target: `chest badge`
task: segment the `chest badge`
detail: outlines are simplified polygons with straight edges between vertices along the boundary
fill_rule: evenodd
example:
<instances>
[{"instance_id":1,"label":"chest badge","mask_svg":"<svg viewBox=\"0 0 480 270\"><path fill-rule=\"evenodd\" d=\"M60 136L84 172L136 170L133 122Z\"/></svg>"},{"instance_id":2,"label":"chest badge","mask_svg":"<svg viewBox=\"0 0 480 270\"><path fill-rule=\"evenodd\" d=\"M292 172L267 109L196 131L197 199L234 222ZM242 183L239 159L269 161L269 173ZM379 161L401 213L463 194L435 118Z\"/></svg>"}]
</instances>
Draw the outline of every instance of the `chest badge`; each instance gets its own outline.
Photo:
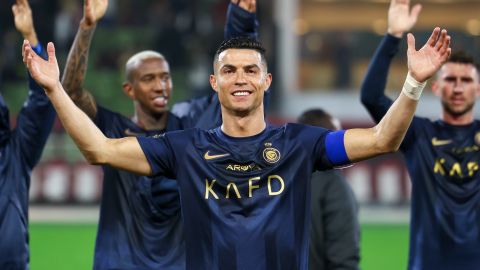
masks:
<instances>
[{"instance_id":1,"label":"chest badge","mask_svg":"<svg viewBox=\"0 0 480 270\"><path fill-rule=\"evenodd\" d=\"M435 137L433 137L431 141L433 146L441 146L446 145L452 143L452 140L442 140L438 139Z\"/></svg>"},{"instance_id":2,"label":"chest badge","mask_svg":"<svg viewBox=\"0 0 480 270\"><path fill-rule=\"evenodd\" d=\"M263 150L263 157L265 161L272 164L278 162L281 156L280 151L272 147L268 147Z\"/></svg>"}]
</instances>

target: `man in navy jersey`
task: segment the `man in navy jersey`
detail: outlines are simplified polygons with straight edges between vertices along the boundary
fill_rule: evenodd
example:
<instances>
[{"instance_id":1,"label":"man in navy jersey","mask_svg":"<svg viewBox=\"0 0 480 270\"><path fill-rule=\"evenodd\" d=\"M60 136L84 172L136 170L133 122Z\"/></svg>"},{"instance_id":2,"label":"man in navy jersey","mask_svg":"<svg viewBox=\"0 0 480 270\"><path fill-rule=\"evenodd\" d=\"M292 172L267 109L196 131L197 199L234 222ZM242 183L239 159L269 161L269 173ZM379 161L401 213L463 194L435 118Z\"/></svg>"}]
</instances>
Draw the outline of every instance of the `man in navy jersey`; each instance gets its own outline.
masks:
<instances>
[{"instance_id":1,"label":"man in navy jersey","mask_svg":"<svg viewBox=\"0 0 480 270\"><path fill-rule=\"evenodd\" d=\"M0 93L0 269L7 269L20 270L29 269L29 244L28 221L28 205L30 181L30 176L33 168L39 161L49 133L53 125L56 113L41 87L29 76L29 92L28 97L18 115L15 128L11 130L8 107ZM31 9L27 0L17 0L12 8L16 29L32 44L34 51L46 59L46 54L37 38L33 22Z\"/></svg>"},{"instance_id":2,"label":"man in navy jersey","mask_svg":"<svg viewBox=\"0 0 480 270\"><path fill-rule=\"evenodd\" d=\"M409 35L408 67L409 72L402 92L391 109L377 126L367 129L354 129L331 132L323 128L294 124L277 127L266 125L263 103L264 93L271 84L272 76L268 71L263 48L259 42L248 38L233 38L222 43L214 59L214 74L210 76L211 87L217 92L221 107L223 124L212 130L192 129L167 133L161 136L112 139L105 136L86 115L69 98L58 79L59 73L53 43L48 44L49 61L42 60L32 51L28 41L23 41L24 61L33 77L44 88L56 109L64 126L89 162L93 164L103 164L144 175L164 175L178 181L184 226L187 269L308 269L308 247L310 214L309 199L310 178L313 171L329 169L397 150L412 119L417 103L426 80L436 72L450 54L450 38L445 30L436 27L427 43L417 52L413 35Z\"/></svg>"},{"instance_id":3,"label":"man in navy jersey","mask_svg":"<svg viewBox=\"0 0 480 270\"><path fill-rule=\"evenodd\" d=\"M152 179L140 176L108 166L103 166L104 178L99 223L95 248L94 269L185 269L185 255L183 229L177 185L176 181L162 177ZM172 94L172 83L168 61L160 54L153 51L142 51L132 56L125 65L126 80L122 89L134 102L135 116L131 119L98 105L91 94L83 88L83 83L86 71L89 47L98 21L103 17L108 5L108 0L85 0L84 5L84 15L68 57L62 81L68 94L78 107L82 109L109 138L121 138L127 136L152 136L162 134L166 131L178 130L199 123L186 116L181 119L170 113L167 107L168 101ZM252 0L243 0L229 6L226 29L226 35L243 35L256 36L256 24L255 7L245 6L256 2ZM195 111L199 117L203 113L210 121L198 127L208 128L220 120L218 98L212 97L199 105L200 109Z\"/></svg>"},{"instance_id":4,"label":"man in navy jersey","mask_svg":"<svg viewBox=\"0 0 480 270\"><path fill-rule=\"evenodd\" d=\"M310 233L309 266L309 270L344 269L354 270L359 268L360 252L359 237L360 239L360 230L358 222L358 206L353 192L343 175L339 172L335 170L326 170L328 171L316 172L312 175L311 186L311 222ZM331 130L341 130L340 122L321 108L307 110L298 117L298 123L322 127Z\"/></svg>"},{"instance_id":5,"label":"man in navy jersey","mask_svg":"<svg viewBox=\"0 0 480 270\"><path fill-rule=\"evenodd\" d=\"M404 156L412 183L412 192L410 234L410 244L408 269L454 269L471 270L480 268L480 216L478 212L480 204L480 180L478 162L480 155L480 123L474 119L473 105L480 92L478 68L471 58L461 53L454 53L438 72L432 86L432 92L440 98L442 106L442 118L435 121L415 116L400 148ZM389 30L374 55L361 90L361 100L375 121L380 121L392 105L392 101L384 93L389 67L393 57L397 51L402 34L412 27L416 20L420 7L415 7L409 14L409 1L392 0L389 12Z\"/></svg>"}]
</instances>

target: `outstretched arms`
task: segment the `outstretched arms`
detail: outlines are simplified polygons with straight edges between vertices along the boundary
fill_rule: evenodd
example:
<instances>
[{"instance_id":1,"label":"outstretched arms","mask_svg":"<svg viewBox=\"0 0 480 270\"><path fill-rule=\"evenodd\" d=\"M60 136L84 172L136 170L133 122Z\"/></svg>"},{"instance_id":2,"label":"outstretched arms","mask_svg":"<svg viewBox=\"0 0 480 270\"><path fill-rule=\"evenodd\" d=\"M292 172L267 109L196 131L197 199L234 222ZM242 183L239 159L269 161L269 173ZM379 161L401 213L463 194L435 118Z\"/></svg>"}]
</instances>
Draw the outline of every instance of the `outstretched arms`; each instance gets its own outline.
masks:
<instances>
[{"instance_id":1,"label":"outstretched arms","mask_svg":"<svg viewBox=\"0 0 480 270\"><path fill-rule=\"evenodd\" d=\"M450 43L450 36L447 35L447 31L439 28L435 28L427 42L419 51L415 50L415 40L412 34L408 34L408 50L407 52L409 73L401 94L393 104L379 123L374 127L370 129L354 129L346 131L344 140L346 151L350 161L358 161L384 153L396 151L399 147L411 122L422 90L426 81L435 73L448 58L451 52Z\"/></svg>"},{"instance_id":2,"label":"outstretched arms","mask_svg":"<svg viewBox=\"0 0 480 270\"><path fill-rule=\"evenodd\" d=\"M151 168L136 138L132 137L128 137L120 139L109 139L105 137L88 116L75 105L64 90L59 80L59 68L57 62L53 43L49 43L47 47L48 55L48 61L43 60L37 55L33 51L28 41L24 40L22 53L24 62L33 77L44 89L56 110L63 125L88 161L93 164L106 164L135 173L145 175L151 175Z\"/></svg>"},{"instance_id":3,"label":"outstretched arms","mask_svg":"<svg viewBox=\"0 0 480 270\"><path fill-rule=\"evenodd\" d=\"M29 92L28 97L24 105L17 118L17 125L13 133L13 140L17 142L16 145L25 162L31 169L38 162L54 122L55 114L53 107L40 86L28 75L29 84ZM17 0L12 9L16 29L22 34L23 38L29 40L34 46L35 51L46 59L46 53L38 41L33 22L32 13L31 9L27 0Z\"/></svg>"},{"instance_id":4,"label":"outstretched arms","mask_svg":"<svg viewBox=\"0 0 480 270\"><path fill-rule=\"evenodd\" d=\"M392 59L398 51L399 44L404 33L410 31L416 22L422 7L418 3L410 10L409 0L391 0L390 7L388 13L388 32L377 49L371 61L366 75L361 87L361 102L369 112L373 119L378 123L386 113L392 104L392 100L383 93L386 87L389 69Z\"/></svg>"},{"instance_id":5,"label":"outstretched arms","mask_svg":"<svg viewBox=\"0 0 480 270\"><path fill-rule=\"evenodd\" d=\"M90 118L94 119L97 111L97 107L94 98L88 91L84 90L83 85L88 62L88 55L91 42L97 23L104 15L108 6L108 0L84 0L84 13L81 21L73 44L70 50L65 67L62 79L62 83L67 93L79 108L83 110Z\"/></svg>"}]
</instances>

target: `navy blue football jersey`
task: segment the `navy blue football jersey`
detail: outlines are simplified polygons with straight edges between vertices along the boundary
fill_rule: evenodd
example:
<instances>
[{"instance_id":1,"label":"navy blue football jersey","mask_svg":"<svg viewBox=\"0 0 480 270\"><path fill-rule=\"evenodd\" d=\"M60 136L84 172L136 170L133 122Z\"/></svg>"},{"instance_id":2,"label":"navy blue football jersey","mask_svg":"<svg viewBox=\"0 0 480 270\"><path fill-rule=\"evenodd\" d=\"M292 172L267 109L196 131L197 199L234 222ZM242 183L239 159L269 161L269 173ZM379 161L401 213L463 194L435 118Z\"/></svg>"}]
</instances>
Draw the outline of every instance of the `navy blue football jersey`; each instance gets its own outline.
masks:
<instances>
[{"instance_id":1,"label":"navy blue football jersey","mask_svg":"<svg viewBox=\"0 0 480 270\"><path fill-rule=\"evenodd\" d=\"M410 229L409 269L435 270L452 269L472 270L480 268L480 179L478 163L480 159L480 123L476 121L469 125L461 126L453 126L440 121L432 121L425 118L415 117L400 148L404 156L412 184L412 195ZM371 63L361 90L362 102L377 123L386 113L393 101L384 94L389 67L393 57L398 50L400 40L390 35L386 35L376 52Z\"/></svg>"},{"instance_id":2,"label":"navy blue football jersey","mask_svg":"<svg viewBox=\"0 0 480 270\"><path fill-rule=\"evenodd\" d=\"M150 178L143 177L107 166L102 166L104 176L98 229L95 250L94 269L184 269L184 242L179 200L176 181L163 177ZM96 117L95 123L108 138L120 138L128 136L150 136L163 134L165 130L147 131L140 128L131 120L122 115L108 110L99 106ZM167 123L167 130L178 130L183 128L180 119L169 113Z\"/></svg>"},{"instance_id":3,"label":"navy blue football jersey","mask_svg":"<svg viewBox=\"0 0 480 270\"><path fill-rule=\"evenodd\" d=\"M28 205L30 181L30 177L33 167L38 163L55 119L55 111L43 90L29 75L29 93L27 99L18 115L15 129L10 128L8 107L0 93L0 269L29 269L29 245L28 222ZM40 45L33 49L46 60L47 55Z\"/></svg>"},{"instance_id":4,"label":"navy blue football jersey","mask_svg":"<svg viewBox=\"0 0 480 270\"><path fill-rule=\"evenodd\" d=\"M207 131L197 129L168 133L157 138L137 138L151 166L154 175L161 174L178 180L185 231L187 269L308 269L308 250L310 218L310 179L313 171L329 169L333 166L348 163L343 143L343 132L330 132L322 128L292 124L281 127L268 127L261 133L252 137L234 138L226 135L218 128Z\"/></svg>"},{"instance_id":5,"label":"navy blue football jersey","mask_svg":"<svg viewBox=\"0 0 480 270\"><path fill-rule=\"evenodd\" d=\"M177 181L160 176L153 178L141 177L134 174L107 166L103 166L104 178L99 224L95 249L94 269L185 269L185 256L183 226L178 194ZM187 107L182 107L182 119L177 118L174 114L169 114L166 130L152 131L146 131L140 128L128 118L100 107L97 113L95 121L97 126L110 138L119 138L127 136L157 136L166 131L172 131L195 126L206 129L216 127L221 118L218 100L214 94L197 100L193 103L186 103ZM246 34L256 36L258 24L255 14L246 15L240 7L230 4L225 31L226 36L233 36Z\"/></svg>"}]
</instances>

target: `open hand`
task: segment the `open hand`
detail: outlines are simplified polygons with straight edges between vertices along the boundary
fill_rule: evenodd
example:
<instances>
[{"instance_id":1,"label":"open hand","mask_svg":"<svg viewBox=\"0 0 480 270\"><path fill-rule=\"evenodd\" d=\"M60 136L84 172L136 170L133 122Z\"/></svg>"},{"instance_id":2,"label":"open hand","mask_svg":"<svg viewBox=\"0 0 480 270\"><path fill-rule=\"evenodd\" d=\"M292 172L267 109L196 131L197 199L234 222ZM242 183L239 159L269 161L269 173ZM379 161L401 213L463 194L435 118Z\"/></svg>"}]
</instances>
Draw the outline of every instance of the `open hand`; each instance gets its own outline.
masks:
<instances>
[{"instance_id":1,"label":"open hand","mask_svg":"<svg viewBox=\"0 0 480 270\"><path fill-rule=\"evenodd\" d=\"M24 40L23 47L22 51L23 61L31 75L34 80L48 92L53 90L59 83L59 69L57 61L55 54L55 49L53 43L49 42L47 46L48 57L48 61L44 60L34 52L28 40Z\"/></svg>"},{"instance_id":2,"label":"open hand","mask_svg":"<svg viewBox=\"0 0 480 270\"><path fill-rule=\"evenodd\" d=\"M251 13L255 13L256 11L256 0L232 0L230 1L234 4L236 4L245 10Z\"/></svg>"},{"instance_id":3,"label":"open hand","mask_svg":"<svg viewBox=\"0 0 480 270\"><path fill-rule=\"evenodd\" d=\"M408 48L407 52L408 60L408 69L412 76L419 82L423 82L430 78L448 59L451 53L450 43L451 37L447 34L447 30L436 27L433 31L432 34L425 45L418 51L415 48L415 39L412 34L408 34L407 38Z\"/></svg>"},{"instance_id":4,"label":"open hand","mask_svg":"<svg viewBox=\"0 0 480 270\"><path fill-rule=\"evenodd\" d=\"M33 22L31 9L27 0L16 0L16 3L12 6L12 10L14 17L14 21L16 29L26 38L27 36L31 35L35 32Z\"/></svg>"},{"instance_id":5,"label":"open hand","mask_svg":"<svg viewBox=\"0 0 480 270\"><path fill-rule=\"evenodd\" d=\"M391 1L388 13L388 33L399 38L406 32L410 31L413 27L417 21L420 12L422 8L421 4L417 4L410 10L410 0L391 0Z\"/></svg>"},{"instance_id":6,"label":"open hand","mask_svg":"<svg viewBox=\"0 0 480 270\"><path fill-rule=\"evenodd\" d=\"M92 26L98 22L105 14L108 7L108 0L85 0L84 3L84 13L83 22L88 26Z\"/></svg>"}]
</instances>

